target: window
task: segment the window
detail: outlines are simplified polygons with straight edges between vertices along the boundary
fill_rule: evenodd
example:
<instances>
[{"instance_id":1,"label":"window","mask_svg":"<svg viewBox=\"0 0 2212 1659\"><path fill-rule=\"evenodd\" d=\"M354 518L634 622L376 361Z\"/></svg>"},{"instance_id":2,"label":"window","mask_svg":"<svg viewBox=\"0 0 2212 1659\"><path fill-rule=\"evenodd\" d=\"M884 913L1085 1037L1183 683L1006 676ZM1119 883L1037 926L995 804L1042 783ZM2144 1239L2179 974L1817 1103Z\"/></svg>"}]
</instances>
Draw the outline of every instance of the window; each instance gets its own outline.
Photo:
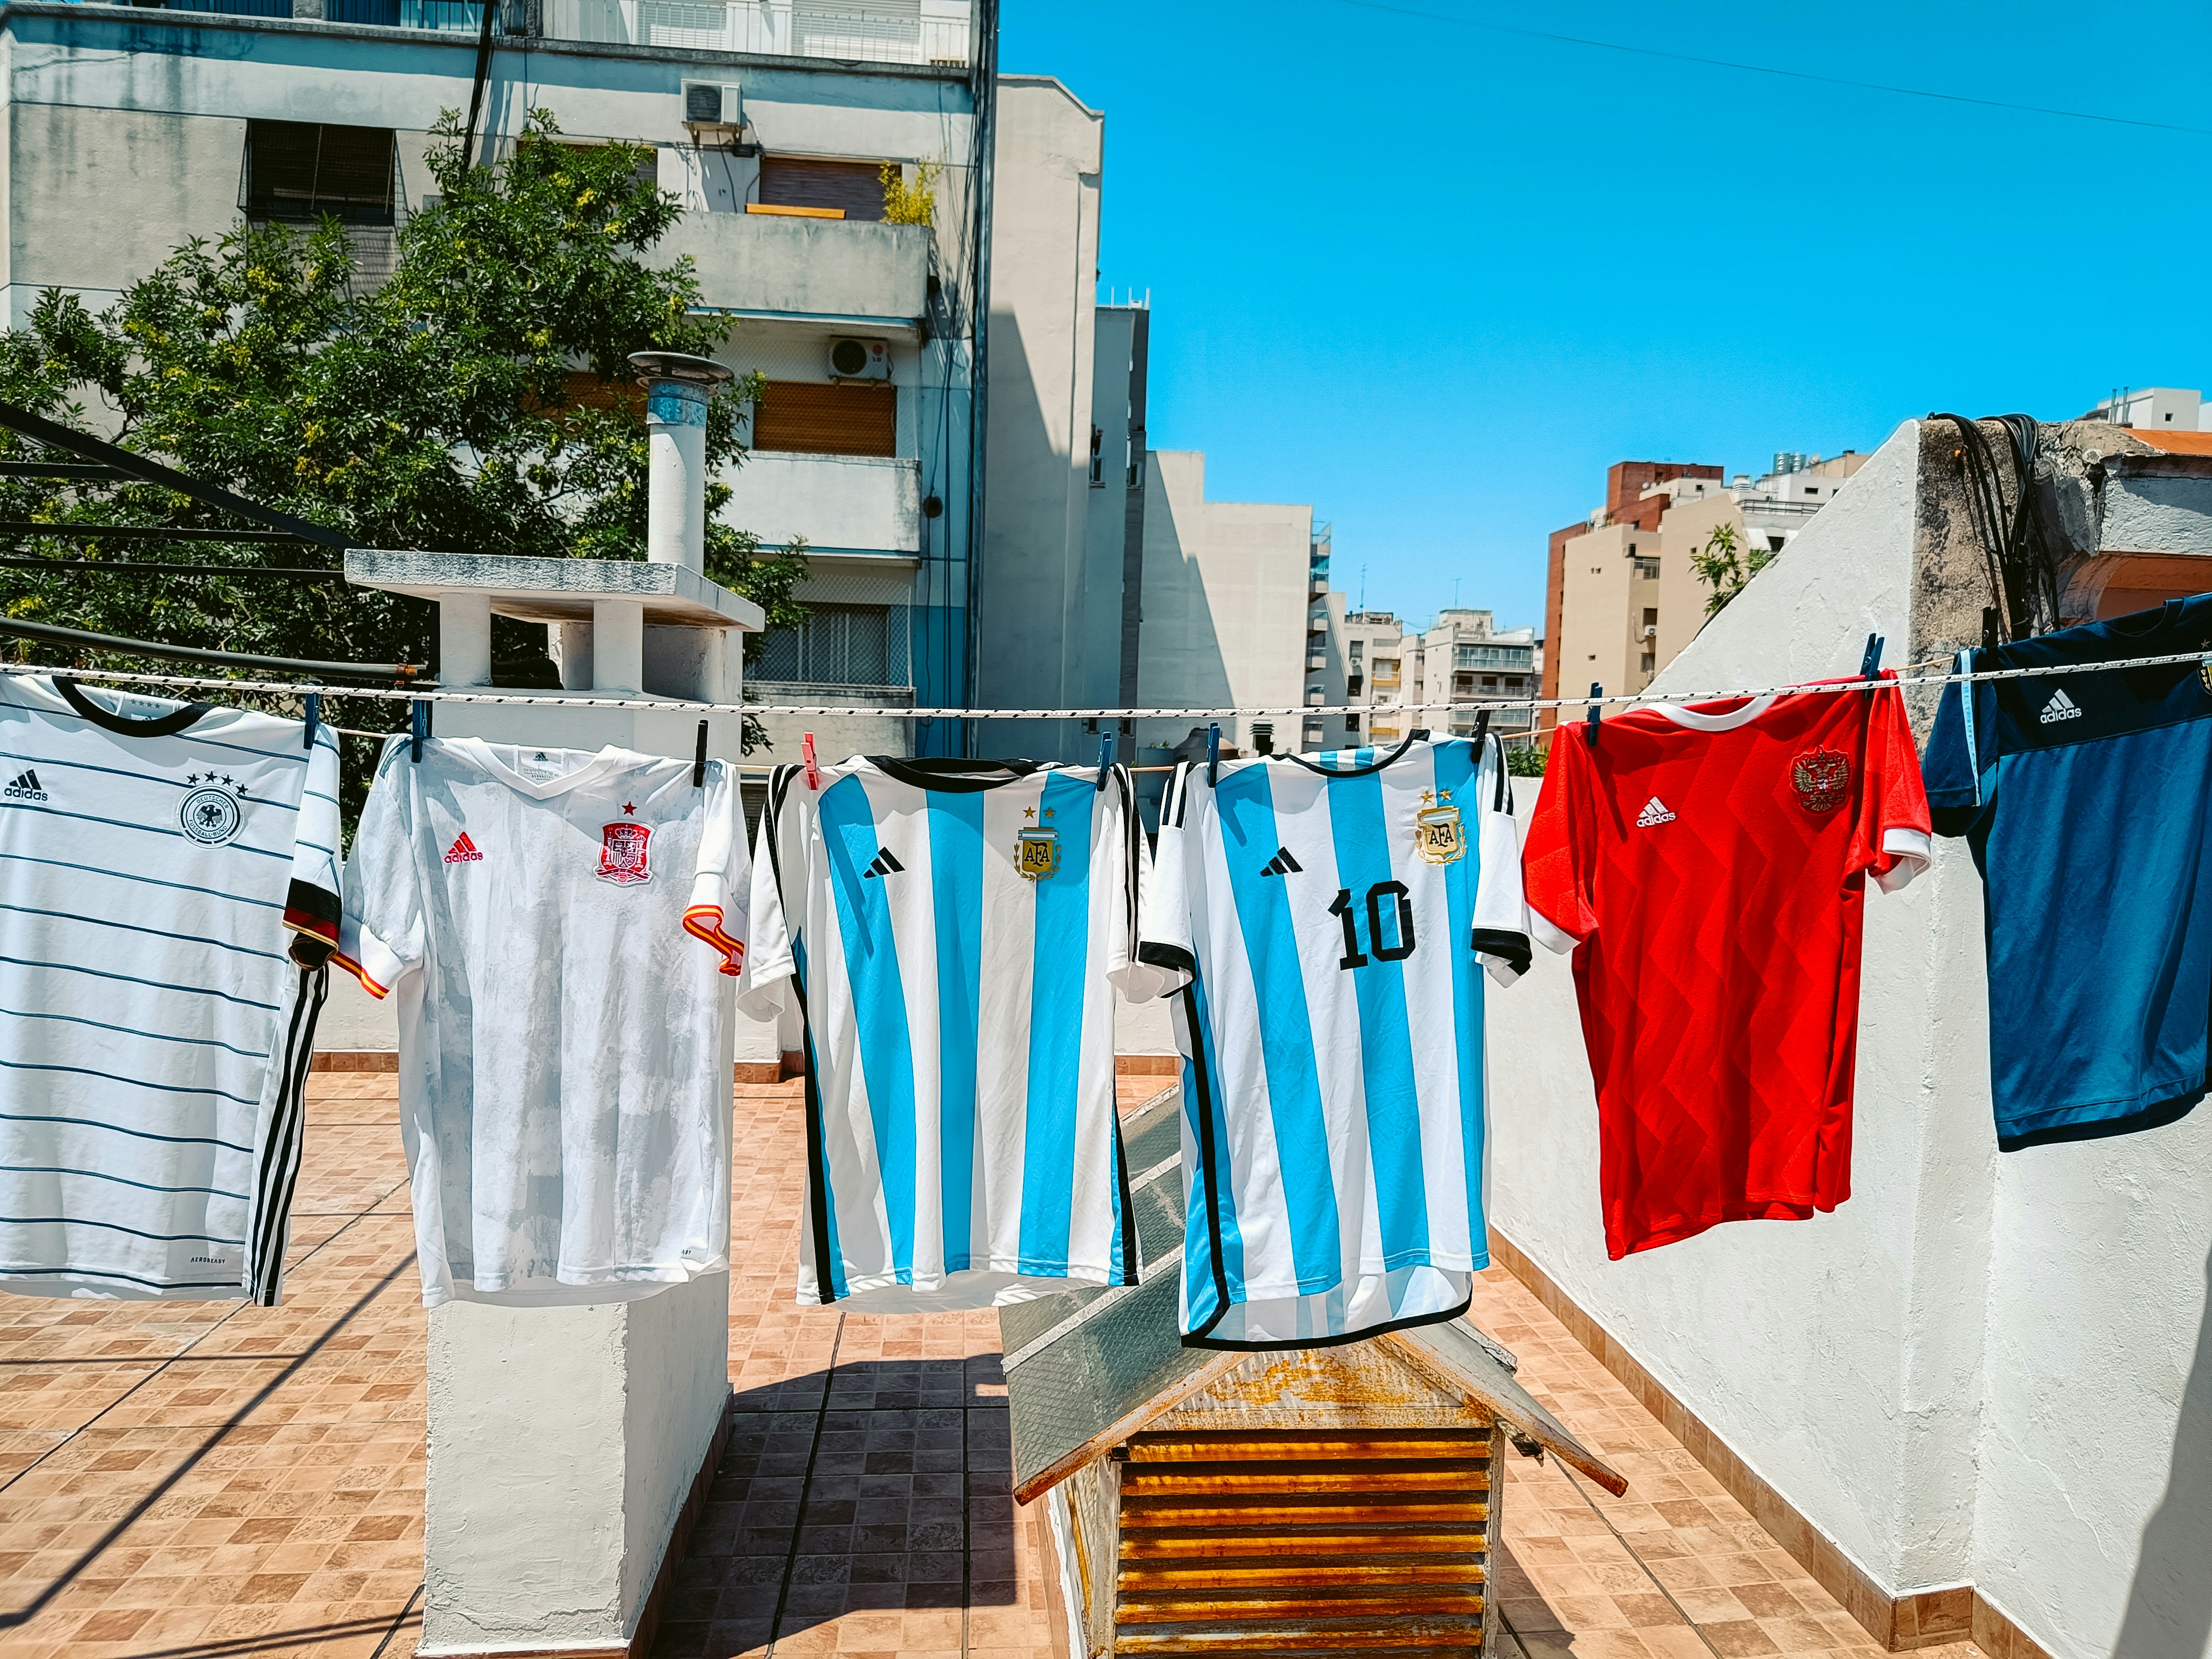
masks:
<instances>
[{"instance_id":1,"label":"window","mask_svg":"<svg viewBox=\"0 0 2212 1659\"><path fill-rule=\"evenodd\" d=\"M310 221L328 215L349 224L388 226L394 222L394 140L392 130L304 123L253 120L247 122L243 206L250 221Z\"/></svg>"},{"instance_id":2,"label":"window","mask_svg":"<svg viewBox=\"0 0 2212 1659\"><path fill-rule=\"evenodd\" d=\"M1498 687L1498 676L1493 675L1485 675L1481 680L1484 690L1493 690Z\"/></svg>"},{"instance_id":3,"label":"window","mask_svg":"<svg viewBox=\"0 0 2212 1659\"><path fill-rule=\"evenodd\" d=\"M1805 492L1808 496L1816 495L1820 493L1818 487L1808 486Z\"/></svg>"},{"instance_id":4,"label":"window","mask_svg":"<svg viewBox=\"0 0 2212 1659\"><path fill-rule=\"evenodd\" d=\"M1349 642L1349 659L1355 663L1362 661L1364 641L1355 639Z\"/></svg>"},{"instance_id":5,"label":"window","mask_svg":"<svg viewBox=\"0 0 2212 1659\"><path fill-rule=\"evenodd\" d=\"M1093 424L1091 428L1090 455L1090 483L1092 488L1103 488L1102 443L1103 445L1103 429Z\"/></svg>"},{"instance_id":6,"label":"window","mask_svg":"<svg viewBox=\"0 0 2212 1659\"><path fill-rule=\"evenodd\" d=\"M881 221L884 207L880 162L836 161L763 155L760 167L758 202L764 206L785 206L841 210L843 219L860 221Z\"/></svg>"},{"instance_id":7,"label":"window","mask_svg":"<svg viewBox=\"0 0 2212 1659\"><path fill-rule=\"evenodd\" d=\"M1344 717L1345 729L1347 733L1357 735L1359 730L1359 717L1356 714L1349 714Z\"/></svg>"},{"instance_id":8,"label":"window","mask_svg":"<svg viewBox=\"0 0 2212 1659\"><path fill-rule=\"evenodd\" d=\"M1639 662L1640 672L1647 675L1651 674L1655 669L1655 655L1648 652L1642 654Z\"/></svg>"},{"instance_id":9,"label":"window","mask_svg":"<svg viewBox=\"0 0 2212 1659\"><path fill-rule=\"evenodd\" d=\"M1655 608L1648 607L1644 610L1643 616L1644 625L1647 628L1656 628L1658 619L1658 611Z\"/></svg>"},{"instance_id":10,"label":"window","mask_svg":"<svg viewBox=\"0 0 2212 1659\"><path fill-rule=\"evenodd\" d=\"M1770 552L1778 553L1784 550L1785 538L1777 535L1771 535L1766 538Z\"/></svg>"},{"instance_id":11,"label":"window","mask_svg":"<svg viewBox=\"0 0 2212 1659\"><path fill-rule=\"evenodd\" d=\"M751 447L757 449L804 453L890 457L896 454L896 388L883 382L817 382L771 380L752 416Z\"/></svg>"},{"instance_id":12,"label":"window","mask_svg":"<svg viewBox=\"0 0 2212 1659\"><path fill-rule=\"evenodd\" d=\"M771 630L765 637L762 656L755 672L764 680L857 686L905 686L908 680L907 606L813 604L806 621L795 629Z\"/></svg>"},{"instance_id":13,"label":"window","mask_svg":"<svg viewBox=\"0 0 2212 1659\"><path fill-rule=\"evenodd\" d=\"M1637 576L1644 579L1656 579L1660 574L1660 560L1656 557L1638 557L1633 563Z\"/></svg>"}]
</instances>

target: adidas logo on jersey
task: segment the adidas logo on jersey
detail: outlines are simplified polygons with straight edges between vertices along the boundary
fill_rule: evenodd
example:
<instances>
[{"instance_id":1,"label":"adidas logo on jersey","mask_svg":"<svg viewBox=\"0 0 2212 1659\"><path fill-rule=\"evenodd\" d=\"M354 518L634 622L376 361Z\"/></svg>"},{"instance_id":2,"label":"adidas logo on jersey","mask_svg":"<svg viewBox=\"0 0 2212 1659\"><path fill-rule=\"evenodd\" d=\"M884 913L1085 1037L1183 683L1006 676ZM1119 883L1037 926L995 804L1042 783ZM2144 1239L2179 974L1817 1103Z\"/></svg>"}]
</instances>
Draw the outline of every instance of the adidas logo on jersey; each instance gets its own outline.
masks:
<instances>
[{"instance_id":1,"label":"adidas logo on jersey","mask_svg":"<svg viewBox=\"0 0 2212 1659\"><path fill-rule=\"evenodd\" d=\"M27 769L0 792L7 798L44 802L51 798L42 787L34 769Z\"/></svg>"},{"instance_id":2,"label":"adidas logo on jersey","mask_svg":"<svg viewBox=\"0 0 2212 1659\"><path fill-rule=\"evenodd\" d=\"M1636 821L1638 827L1652 827L1674 820L1676 816L1655 796L1650 798L1639 813Z\"/></svg>"},{"instance_id":3,"label":"adidas logo on jersey","mask_svg":"<svg viewBox=\"0 0 2212 1659\"><path fill-rule=\"evenodd\" d=\"M467 833L464 830L443 854L443 861L449 865L483 860L483 855L474 844Z\"/></svg>"},{"instance_id":4,"label":"adidas logo on jersey","mask_svg":"<svg viewBox=\"0 0 2212 1659\"><path fill-rule=\"evenodd\" d=\"M904 867L886 848L880 850L863 875L863 879L886 877L891 873L902 872Z\"/></svg>"},{"instance_id":5,"label":"adidas logo on jersey","mask_svg":"<svg viewBox=\"0 0 2212 1659\"><path fill-rule=\"evenodd\" d=\"M2062 686L2056 690L2039 716L2039 723L2046 724L2081 717L2083 711L2068 696Z\"/></svg>"},{"instance_id":6,"label":"adidas logo on jersey","mask_svg":"<svg viewBox=\"0 0 2212 1659\"><path fill-rule=\"evenodd\" d=\"M1286 848L1279 848L1277 852L1261 872L1262 877L1286 874L1291 872L1302 872L1302 867Z\"/></svg>"}]
</instances>

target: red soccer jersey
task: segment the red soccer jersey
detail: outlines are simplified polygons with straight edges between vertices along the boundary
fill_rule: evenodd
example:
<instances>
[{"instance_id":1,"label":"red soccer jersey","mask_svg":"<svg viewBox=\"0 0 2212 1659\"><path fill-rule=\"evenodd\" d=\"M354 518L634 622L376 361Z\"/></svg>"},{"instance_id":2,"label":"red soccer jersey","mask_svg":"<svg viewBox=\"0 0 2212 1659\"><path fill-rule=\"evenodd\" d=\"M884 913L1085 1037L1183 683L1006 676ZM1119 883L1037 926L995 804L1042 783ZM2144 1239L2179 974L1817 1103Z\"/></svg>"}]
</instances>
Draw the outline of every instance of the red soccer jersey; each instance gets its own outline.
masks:
<instances>
[{"instance_id":1,"label":"red soccer jersey","mask_svg":"<svg viewBox=\"0 0 2212 1659\"><path fill-rule=\"evenodd\" d=\"M1893 892L1928 864L1929 811L1899 690L1783 695L1686 706L1655 705L1603 720L1593 743L1583 720L1561 721L1523 852L1524 886L1536 933L1555 950L1575 950L1573 966L1601 1117L1601 1183L1607 1252L1613 1260L1741 1218L1806 1218L1848 1198L1855 1047L1865 876Z\"/></svg>"}]
</instances>

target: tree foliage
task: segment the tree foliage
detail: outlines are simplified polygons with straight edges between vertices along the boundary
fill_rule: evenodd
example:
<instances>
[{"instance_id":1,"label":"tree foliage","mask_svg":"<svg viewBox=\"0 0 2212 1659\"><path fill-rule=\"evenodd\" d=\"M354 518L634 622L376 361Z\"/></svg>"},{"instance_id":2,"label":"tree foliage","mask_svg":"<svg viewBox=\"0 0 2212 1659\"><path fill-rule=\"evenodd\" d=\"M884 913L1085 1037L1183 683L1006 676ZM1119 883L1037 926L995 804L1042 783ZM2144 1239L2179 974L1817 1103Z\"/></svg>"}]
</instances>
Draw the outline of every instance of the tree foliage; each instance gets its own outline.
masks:
<instances>
[{"instance_id":1,"label":"tree foliage","mask_svg":"<svg viewBox=\"0 0 2212 1659\"><path fill-rule=\"evenodd\" d=\"M1735 526L1723 522L1713 528L1704 549L1691 555L1692 568L1701 581L1714 590L1705 603L1707 617L1716 615L1736 597L1751 579L1774 560L1775 552L1764 547L1742 547Z\"/></svg>"},{"instance_id":2,"label":"tree foliage","mask_svg":"<svg viewBox=\"0 0 2212 1659\"><path fill-rule=\"evenodd\" d=\"M42 295L27 326L0 333L0 398L347 535L352 545L546 556L642 558L646 538L648 446L641 396L625 358L637 349L709 353L721 326L692 313L699 291L691 263L649 257L682 210L645 173L649 147L567 143L550 112L540 108L497 167L470 167L453 111L434 129L428 160L439 199L398 231L396 270L380 284L365 279L353 245L337 224L242 226L210 241L193 240L98 313L57 290ZM0 599L9 616L172 643L321 660L428 663L434 627L428 604L333 584L214 576L102 577L100 562L319 565L325 551L242 544L97 541L69 533L77 522L237 528L225 514L155 486L0 477L0 518L55 525L17 546L67 568L0 568ZM805 570L803 545L763 558L756 536L719 521L732 492L719 481L708 488L708 574L763 605L775 627L804 617L790 596ZM740 419L762 387L757 375L722 389L708 406L708 465L741 460ZM549 668L531 629L501 621L494 639L502 677L541 683ZM347 709L353 724L395 725L389 704ZM35 447L5 433L0 459L29 459Z\"/></svg>"}]
</instances>

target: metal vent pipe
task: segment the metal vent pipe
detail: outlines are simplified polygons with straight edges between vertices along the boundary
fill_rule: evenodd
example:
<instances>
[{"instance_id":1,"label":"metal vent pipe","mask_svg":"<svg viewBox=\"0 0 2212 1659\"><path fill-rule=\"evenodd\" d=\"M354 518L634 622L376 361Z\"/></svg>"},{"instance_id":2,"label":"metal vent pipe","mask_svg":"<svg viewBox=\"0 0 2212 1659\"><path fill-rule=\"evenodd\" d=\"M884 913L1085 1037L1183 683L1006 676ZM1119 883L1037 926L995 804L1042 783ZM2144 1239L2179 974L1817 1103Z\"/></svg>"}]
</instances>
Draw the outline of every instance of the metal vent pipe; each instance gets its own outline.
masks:
<instances>
[{"instance_id":1,"label":"metal vent pipe","mask_svg":"<svg viewBox=\"0 0 2212 1659\"><path fill-rule=\"evenodd\" d=\"M647 561L678 564L702 575L706 485L705 437L708 406L714 386L734 379L732 369L708 359L678 353L649 351L629 354L629 360L646 389L650 450Z\"/></svg>"}]
</instances>

